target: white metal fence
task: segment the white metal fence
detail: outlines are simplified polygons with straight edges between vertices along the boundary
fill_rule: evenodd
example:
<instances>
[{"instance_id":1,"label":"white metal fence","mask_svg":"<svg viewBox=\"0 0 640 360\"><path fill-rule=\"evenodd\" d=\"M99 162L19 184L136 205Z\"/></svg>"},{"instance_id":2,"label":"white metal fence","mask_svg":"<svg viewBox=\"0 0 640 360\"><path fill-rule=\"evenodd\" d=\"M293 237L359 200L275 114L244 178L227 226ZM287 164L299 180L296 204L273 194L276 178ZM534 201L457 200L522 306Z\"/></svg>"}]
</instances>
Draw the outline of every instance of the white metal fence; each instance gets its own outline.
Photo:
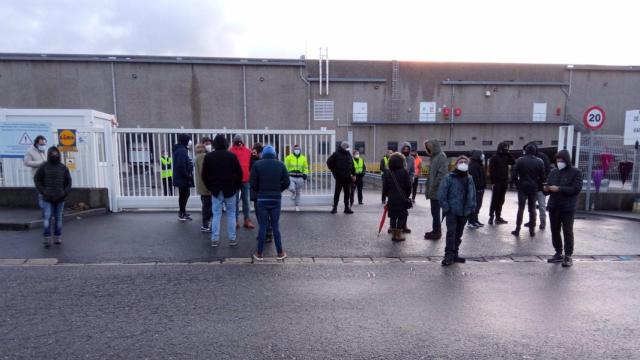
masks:
<instances>
[{"instance_id":1,"label":"white metal fence","mask_svg":"<svg viewBox=\"0 0 640 360\"><path fill-rule=\"evenodd\" d=\"M331 203L333 191L333 180L326 166L326 160L335 149L335 131L260 130L200 129L164 129L120 128L114 130L116 143L114 156L117 160L119 171L115 188L118 208L168 208L177 206L177 190L166 194L162 183L160 158L164 152L171 157L173 145L177 143L178 134L189 135L195 145L205 137L213 138L218 134L224 134L231 144L232 137L238 133L244 138L246 146L250 148L257 142L274 145L279 160L284 161L285 156L289 154L295 144L300 145L309 162L310 173L301 197L302 205L322 205ZM199 200L194 187L188 206L199 207ZM285 196L283 200L285 206L289 205L289 197ZM190 156L195 159L194 146L190 151Z\"/></svg>"}]
</instances>

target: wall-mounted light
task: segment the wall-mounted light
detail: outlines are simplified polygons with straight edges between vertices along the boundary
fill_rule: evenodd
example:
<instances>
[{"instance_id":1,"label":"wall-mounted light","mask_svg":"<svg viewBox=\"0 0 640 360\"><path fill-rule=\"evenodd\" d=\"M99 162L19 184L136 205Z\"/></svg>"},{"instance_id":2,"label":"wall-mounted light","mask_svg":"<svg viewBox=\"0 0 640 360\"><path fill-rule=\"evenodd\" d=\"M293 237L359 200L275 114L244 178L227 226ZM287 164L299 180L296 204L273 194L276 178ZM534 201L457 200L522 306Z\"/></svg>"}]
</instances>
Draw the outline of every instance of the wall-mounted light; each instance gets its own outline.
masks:
<instances>
[{"instance_id":1,"label":"wall-mounted light","mask_svg":"<svg viewBox=\"0 0 640 360\"><path fill-rule=\"evenodd\" d=\"M486 90L485 92L485 96L488 97L492 96L491 95L491 91L490 90Z\"/></svg>"},{"instance_id":2,"label":"wall-mounted light","mask_svg":"<svg viewBox=\"0 0 640 360\"><path fill-rule=\"evenodd\" d=\"M261 76L259 79L260 82L264 82L265 80L265 78Z\"/></svg>"},{"instance_id":3,"label":"wall-mounted light","mask_svg":"<svg viewBox=\"0 0 640 360\"><path fill-rule=\"evenodd\" d=\"M378 90L380 86L378 85L374 85L374 89Z\"/></svg>"},{"instance_id":4,"label":"wall-mounted light","mask_svg":"<svg viewBox=\"0 0 640 360\"><path fill-rule=\"evenodd\" d=\"M137 79L138 77L139 76L135 73L134 73L130 76L134 79Z\"/></svg>"}]
</instances>

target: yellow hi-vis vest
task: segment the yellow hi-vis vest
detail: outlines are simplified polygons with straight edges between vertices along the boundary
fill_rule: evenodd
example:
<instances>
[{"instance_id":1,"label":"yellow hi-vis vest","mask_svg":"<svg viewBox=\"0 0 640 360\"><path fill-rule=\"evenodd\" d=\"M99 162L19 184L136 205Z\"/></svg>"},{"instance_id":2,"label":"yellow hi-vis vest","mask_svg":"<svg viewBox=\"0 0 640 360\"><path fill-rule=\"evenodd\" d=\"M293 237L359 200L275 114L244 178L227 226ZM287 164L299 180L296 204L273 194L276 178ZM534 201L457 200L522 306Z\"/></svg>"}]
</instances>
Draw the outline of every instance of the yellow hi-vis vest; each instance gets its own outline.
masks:
<instances>
[{"instance_id":1,"label":"yellow hi-vis vest","mask_svg":"<svg viewBox=\"0 0 640 360\"><path fill-rule=\"evenodd\" d=\"M354 162L355 173L358 174L362 174L364 169L364 161L362 158L356 159L354 157L353 164Z\"/></svg>"},{"instance_id":2,"label":"yellow hi-vis vest","mask_svg":"<svg viewBox=\"0 0 640 360\"><path fill-rule=\"evenodd\" d=\"M161 156L160 160L161 166L161 179L172 177L172 158L168 156Z\"/></svg>"},{"instance_id":3,"label":"yellow hi-vis vest","mask_svg":"<svg viewBox=\"0 0 640 360\"><path fill-rule=\"evenodd\" d=\"M384 163L384 168L385 166L384 170L388 170L389 168L389 157L385 156L383 157Z\"/></svg>"},{"instance_id":4,"label":"yellow hi-vis vest","mask_svg":"<svg viewBox=\"0 0 640 360\"><path fill-rule=\"evenodd\" d=\"M289 173L296 173L308 175L309 173L307 158L303 155L296 156L293 154L289 154L285 159L285 165Z\"/></svg>"}]
</instances>

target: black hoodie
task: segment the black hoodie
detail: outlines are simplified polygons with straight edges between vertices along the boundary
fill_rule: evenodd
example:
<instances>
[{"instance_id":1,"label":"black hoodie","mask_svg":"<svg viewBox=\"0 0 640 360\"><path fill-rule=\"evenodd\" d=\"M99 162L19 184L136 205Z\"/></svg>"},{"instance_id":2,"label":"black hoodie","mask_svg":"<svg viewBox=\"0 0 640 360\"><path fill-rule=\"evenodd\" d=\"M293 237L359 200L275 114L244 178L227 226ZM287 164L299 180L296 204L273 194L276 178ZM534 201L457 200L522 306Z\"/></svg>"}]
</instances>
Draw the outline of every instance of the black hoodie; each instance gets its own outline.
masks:
<instances>
[{"instance_id":1,"label":"black hoodie","mask_svg":"<svg viewBox=\"0 0 640 360\"><path fill-rule=\"evenodd\" d=\"M489 171L490 177L492 184L502 184L506 185L508 183L509 175L509 166L514 165L515 161L513 156L508 152L508 148L509 144L505 142L501 142L498 146L496 154L490 158L489 163Z\"/></svg>"},{"instance_id":2,"label":"black hoodie","mask_svg":"<svg viewBox=\"0 0 640 360\"><path fill-rule=\"evenodd\" d=\"M64 200L70 191L72 182L69 170L60 160L60 152L54 147L49 147L47 154L47 161L41 164L34 176L34 182L38 192L42 194L45 201L53 203L58 203Z\"/></svg>"},{"instance_id":3,"label":"black hoodie","mask_svg":"<svg viewBox=\"0 0 640 360\"><path fill-rule=\"evenodd\" d=\"M556 210L564 212L570 212L575 211L578 196L582 188L583 182L581 170L572 167L570 153L566 150L562 150L556 154L555 158L564 160L566 164L565 168L561 170L557 169L553 169L549 175L547 182L549 186L554 185L560 188L559 192L548 192L550 195L547 207L550 212Z\"/></svg>"},{"instance_id":4,"label":"black hoodie","mask_svg":"<svg viewBox=\"0 0 640 360\"><path fill-rule=\"evenodd\" d=\"M542 190L542 185L545 178L544 165L542 160L535 156L536 148L532 143L525 148L525 155L518 159L512 169L512 181L517 187L519 191L525 194L531 194Z\"/></svg>"},{"instance_id":5,"label":"black hoodie","mask_svg":"<svg viewBox=\"0 0 640 360\"><path fill-rule=\"evenodd\" d=\"M329 157L326 163L328 167L332 173L335 179L345 180L355 175L355 169L352 157L350 153L346 150L341 147Z\"/></svg>"},{"instance_id":6,"label":"black hoodie","mask_svg":"<svg viewBox=\"0 0 640 360\"><path fill-rule=\"evenodd\" d=\"M482 151L478 150L473 150L471 156L471 160L469 166L469 173L472 177L477 191L485 190L486 185L486 177L483 164L482 155Z\"/></svg>"},{"instance_id":7,"label":"black hoodie","mask_svg":"<svg viewBox=\"0 0 640 360\"><path fill-rule=\"evenodd\" d=\"M188 145L190 138L187 134L178 134L178 143L173 146L172 151L173 185L177 187L194 187L193 176L193 162L189 156Z\"/></svg>"},{"instance_id":8,"label":"black hoodie","mask_svg":"<svg viewBox=\"0 0 640 360\"><path fill-rule=\"evenodd\" d=\"M217 197L221 191L226 199L235 194L242 182L243 173L237 158L232 152L228 151L228 142L223 134L218 134L213 141L213 146L215 150L206 155L203 163L202 174L203 181L213 196Z\"/></svg>"}]
</instances>

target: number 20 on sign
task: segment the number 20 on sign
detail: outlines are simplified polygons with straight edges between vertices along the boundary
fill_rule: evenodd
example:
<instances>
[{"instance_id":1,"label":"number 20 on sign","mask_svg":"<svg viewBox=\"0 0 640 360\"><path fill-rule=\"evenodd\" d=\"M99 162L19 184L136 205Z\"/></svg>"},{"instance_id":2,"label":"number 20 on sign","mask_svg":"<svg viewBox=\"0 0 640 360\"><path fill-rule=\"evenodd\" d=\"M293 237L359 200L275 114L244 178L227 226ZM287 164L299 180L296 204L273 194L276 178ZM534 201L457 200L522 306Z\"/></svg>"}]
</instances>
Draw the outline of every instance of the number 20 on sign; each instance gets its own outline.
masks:
<instances>
[{"instance_id":1,"label":"number 20 on sign","mask_svg":"<svg viewBox=\"0 0 640 360\"><path fill-rule=\"evenodd\" d=\"M583 122L585 127L590 130L594 131L600 129L604 125L605 119L605 112L601 107L597 106L590 106L585 112L583 116Z\"/></svg>"}]
</instances>

